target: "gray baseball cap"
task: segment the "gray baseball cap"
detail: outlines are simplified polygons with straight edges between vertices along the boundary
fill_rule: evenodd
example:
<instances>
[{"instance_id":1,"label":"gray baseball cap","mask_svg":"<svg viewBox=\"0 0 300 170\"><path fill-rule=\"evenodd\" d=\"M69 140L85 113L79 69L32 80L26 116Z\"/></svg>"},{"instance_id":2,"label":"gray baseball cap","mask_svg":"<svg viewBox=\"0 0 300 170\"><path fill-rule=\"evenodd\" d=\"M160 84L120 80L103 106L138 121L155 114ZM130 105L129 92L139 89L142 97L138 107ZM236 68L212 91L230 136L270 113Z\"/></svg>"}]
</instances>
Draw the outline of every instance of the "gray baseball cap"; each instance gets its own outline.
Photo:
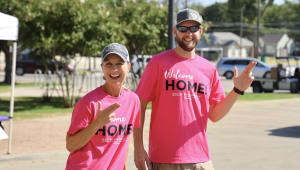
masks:
<instances>
[{"instance_id":1,"label":"gray baseball cap","mask_svg":"<svg viewBox=\"0 0 300 170\"><path fill-rule=\"evenodd\" d=\"M203 19L201 15L196 11L192 9L186 8L187 9L180 10L177 14L177 22L176 26L185 21L194 21L198 22L201 25L203 23Z\"/></svg>"},{"instance_id":2,"label":"gray baseball cap","mask_svg":"<svg viewBox=\"0 0 300 170\"><path fill-rule=\"evenodd\" d=\"M106 57L110 54L115 54L121 57L121 59L125 62L130 62L129 58L129 54L127 48L125 46L118 43L112 43L108 45L103 49L102 56L102 57L104 61Z\"/></svg>"}]
</instances>

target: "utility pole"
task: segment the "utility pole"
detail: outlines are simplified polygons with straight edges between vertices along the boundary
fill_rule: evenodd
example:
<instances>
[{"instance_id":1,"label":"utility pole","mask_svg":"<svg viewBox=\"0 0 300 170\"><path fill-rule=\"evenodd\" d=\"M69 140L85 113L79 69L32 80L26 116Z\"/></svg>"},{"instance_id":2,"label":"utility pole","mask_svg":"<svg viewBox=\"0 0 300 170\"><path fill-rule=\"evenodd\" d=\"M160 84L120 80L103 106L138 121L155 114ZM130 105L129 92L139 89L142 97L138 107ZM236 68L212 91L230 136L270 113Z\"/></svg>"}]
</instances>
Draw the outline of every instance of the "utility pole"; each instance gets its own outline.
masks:
<instances>
[{"instance_id":1,"label":"utility pole","mask_svg":"<svg viewBox=\"0 0 300 170\"><path fill-rule=\"evenodd\" d=\"M168 23L169 22L168 26L169 24L168 28L169 26L168 31L168 49L173 49L175 47L174 40L173 32L174 18L174 2L173 0L169 0L169 14L168 21L169 19Z\"/></svg>"},{"instance_id":2,"label":"utility pole","mask_svg":"<svg viewBox=\"0 0 300 170\"><path fill-rule=\"evenodd\" d=\"M243 29L243 13L244 7L242 7L241 10L240 27L240 57L242 57L242 43Z\"/></svg>"},{"instance_id":3,"label":"utility pole","mask_svg":"<svg viewBox=\"0 0 300 170\"><path fill-rule=\"evenodd\" d=\"M260 8L261 0L258 0L258 17L257 21L256 34L256 44L255 53L255 57L258 58L259 56L259 35L260 37L259 31L260 17Z\"/></svg>"}]
</instances>

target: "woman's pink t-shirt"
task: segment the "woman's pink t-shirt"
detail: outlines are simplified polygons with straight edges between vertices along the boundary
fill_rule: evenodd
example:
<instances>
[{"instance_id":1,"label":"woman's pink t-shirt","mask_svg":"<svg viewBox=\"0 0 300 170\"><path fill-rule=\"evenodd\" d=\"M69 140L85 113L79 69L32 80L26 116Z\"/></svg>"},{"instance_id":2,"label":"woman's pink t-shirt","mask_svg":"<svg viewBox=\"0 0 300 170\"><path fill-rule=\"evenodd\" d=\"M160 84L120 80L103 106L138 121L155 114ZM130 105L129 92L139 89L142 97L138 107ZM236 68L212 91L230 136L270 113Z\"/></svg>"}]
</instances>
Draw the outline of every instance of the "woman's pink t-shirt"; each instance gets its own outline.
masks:
<instances>
[{"instance_id":1,"label":"woman's pink t-shirt","mask_svg":"<svg viewBox=\"0 0 300 170\"><path fill-rule=\"evenodd\" d=\"M120 107L114 111L115 115L114 120L103 127L99 127L99 129L91 139L85 146L69 155L66 167L66 170L102 170L106 169L113 170L120 170L124 168L126 156L128 149L128 145L129 135L132 134L134 127L139 127L140 119L140 102L137 95L129 90L123 89L119 97L113 97L107 94L99 87L85 95L76 105L73 111L72 116L71 124L67 133L71 135L85 128L93 121L97 118L98 108L98 101L101 101L101 106L102 110L115 103L119 103Z\"/></svg>"}]
</instances>

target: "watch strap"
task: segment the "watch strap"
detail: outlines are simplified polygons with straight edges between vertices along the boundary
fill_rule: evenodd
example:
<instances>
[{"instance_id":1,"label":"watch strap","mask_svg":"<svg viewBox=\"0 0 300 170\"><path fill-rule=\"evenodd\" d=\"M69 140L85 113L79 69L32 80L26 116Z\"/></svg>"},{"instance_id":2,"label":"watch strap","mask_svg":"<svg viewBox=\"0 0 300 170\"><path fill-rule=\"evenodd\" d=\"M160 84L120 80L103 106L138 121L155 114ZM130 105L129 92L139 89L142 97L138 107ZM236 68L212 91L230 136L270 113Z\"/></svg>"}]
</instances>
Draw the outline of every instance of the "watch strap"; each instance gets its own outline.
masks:
<instances>
[{"instance_id":1,"label":"watch strap","mask_svg":"<svg viewBox=\"0 0 300 170\"><path fill-rule=\"evenodd\" d=\"M240 95L244 95L244 91L239 90L238 88L234 87L233 89L235 93L239 94Z\"/></svg>"}]
</instances>

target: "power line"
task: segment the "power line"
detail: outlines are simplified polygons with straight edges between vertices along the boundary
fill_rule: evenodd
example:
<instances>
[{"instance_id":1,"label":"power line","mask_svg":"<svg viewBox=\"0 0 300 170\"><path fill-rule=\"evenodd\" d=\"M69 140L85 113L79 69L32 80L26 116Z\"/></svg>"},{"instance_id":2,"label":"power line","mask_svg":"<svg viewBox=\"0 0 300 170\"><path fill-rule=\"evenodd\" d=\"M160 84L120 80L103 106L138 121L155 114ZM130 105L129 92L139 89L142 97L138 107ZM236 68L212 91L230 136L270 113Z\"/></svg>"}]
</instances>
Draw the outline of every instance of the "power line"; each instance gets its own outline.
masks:
<instances>
[{"instance_id":1,"label":"power line","mask_svg":"<svg viewBox=\"0 0 300 170\"><path fill-rule=\"evenodd\" d=\"M276 28L279 26L284 26L297 27L298 24L300 27L300 22L296 22L282 23L283 22L279 23L265 23L261 22L261 25L265 26L272 27L272 26ZM219 22L211 22L213 23L208 24L213 26L216 27L232 27L237 26L235 27L240 27L241 25L241 22L221 22L223 23ZM245 23L242 24L245 28L246 27L254 28L255 26L256 25Z\"/></svg>"}]
</instances>

